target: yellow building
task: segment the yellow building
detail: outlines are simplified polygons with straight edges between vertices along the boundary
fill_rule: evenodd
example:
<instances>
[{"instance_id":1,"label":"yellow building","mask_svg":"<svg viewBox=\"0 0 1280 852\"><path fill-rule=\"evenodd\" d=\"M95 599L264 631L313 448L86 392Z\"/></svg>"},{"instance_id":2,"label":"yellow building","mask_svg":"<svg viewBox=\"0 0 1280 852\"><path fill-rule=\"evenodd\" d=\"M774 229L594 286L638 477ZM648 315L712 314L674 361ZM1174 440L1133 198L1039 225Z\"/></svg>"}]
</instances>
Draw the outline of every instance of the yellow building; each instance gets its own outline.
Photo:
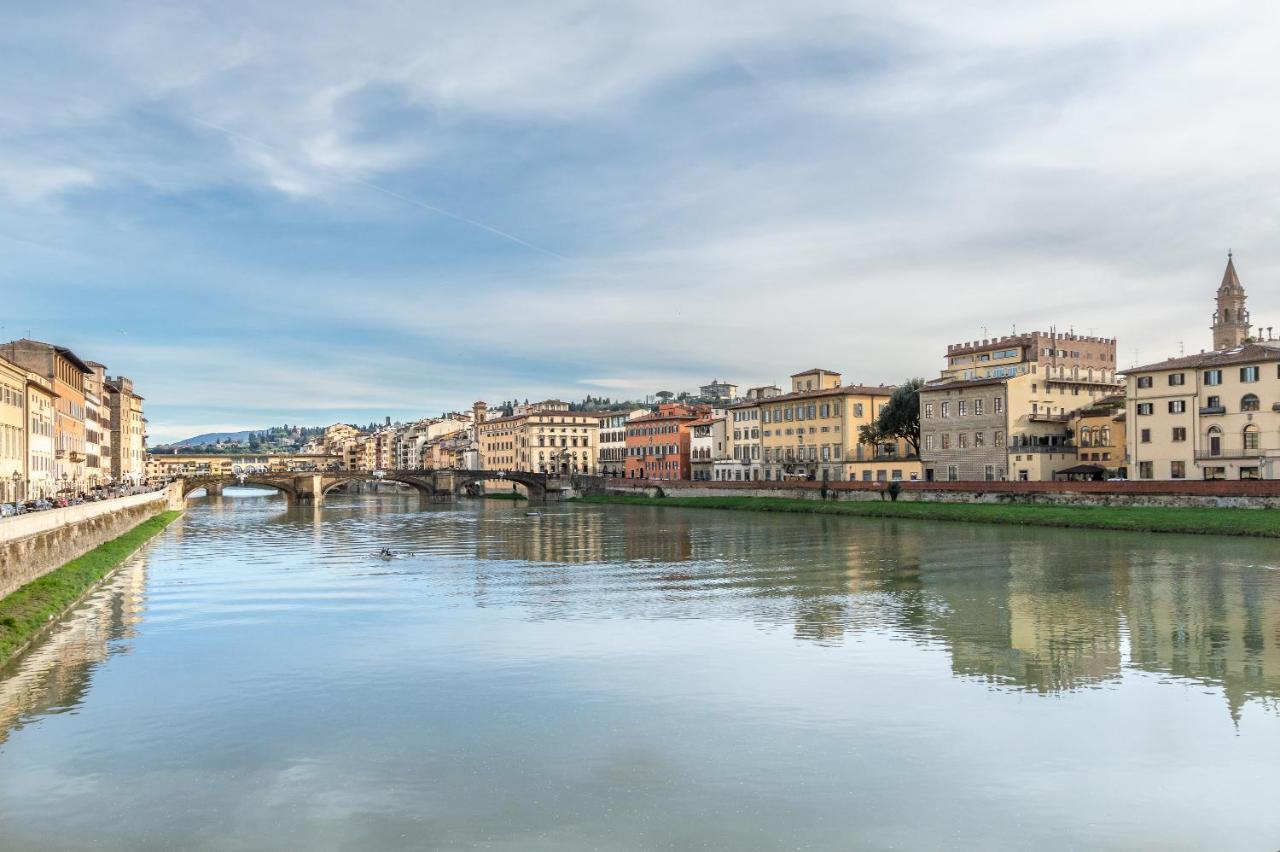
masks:
<instances>
[{"instance_id":1,"label":"yellow building","mask_svg":"<svg viewBox=\"0 0 1280 852\"><path fill-rule=\"evenodd\" d=\"M1069 422L1076 450L1077 468L1092 467L1097 471L1088 472L1095 478L1125 478L1127 474L1126 457L1126 424L1125 399L1122 393L1105 397L1073 413Z\"/></svg>"},{"instance_id":2,"label":"yellow building","mask_svg":"<svg viewBox=\"0 0 1280 852\"><path fill-rule=\"evenodd\" d=\"M339 457L323 454L239 454L235 455L209 454L147 454L145 461L145 471L148 478L170 479L188 475L215 475L230 476L238 473L262 470L272 472L319 472L337 469L340 462Z\"/></svg>"},{"instance_id":3,"label":"yellow building","mask_svg":"<svg viewBox=\"0 0 1280 852\"><path fill-rule=\"evenodd\" d=\"M54 428L55 462L54 478L62 490L77 491L85 488L85 466L87 458L85 450L85 377L93 372L75 353L64 347L25 338L0 345L0 356L50 381L56 394Z\"/></svg>"},{"instance_id":4,"label":"yellow building","mask_svg":"<svg viewBox=\"0 0 1280 852\"><path fill-rule=\"evenodd\" d=\"M872 425L894 390L891 386L842 386L840 374L830 370L814 369L791 376L791 393L760 400L760 437L764 480L890 481L919 479L922 473L919 459L911 455L905 441L869 446L860 442L860 427Z\"/></svg>"},{"instance_id":5,"label":"yellow building","mask_svg":"<svg viewBox=\"0 0 1280 852\"><path fill-rule=\"evenodd\" d=\"M26 389L27 370L0 358L0 501L11 502L21 498L23 486L26 480L27 446Z\"/></svg>"}]
</instances>

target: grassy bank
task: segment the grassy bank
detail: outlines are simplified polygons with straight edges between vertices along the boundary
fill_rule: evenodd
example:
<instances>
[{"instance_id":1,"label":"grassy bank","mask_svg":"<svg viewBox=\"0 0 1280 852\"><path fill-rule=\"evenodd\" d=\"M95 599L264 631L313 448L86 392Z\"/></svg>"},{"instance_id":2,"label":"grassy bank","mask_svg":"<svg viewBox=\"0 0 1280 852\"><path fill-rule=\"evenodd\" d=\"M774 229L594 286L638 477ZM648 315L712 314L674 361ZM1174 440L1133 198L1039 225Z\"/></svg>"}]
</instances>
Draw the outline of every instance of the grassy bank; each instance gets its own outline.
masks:
<instances>
[{"instance_id":1,"label":"grassy bank","mask_svg":"<svg viewBox=\"0 0 1280 852\"><path fill-rule=\"evenodd\" d=\"M1155 532L1266 537L1280 537L1280 512L1265 509L1059 506L1016 504L970 504L954 503L855 501L844 502L765 497L673 497L654 498L624 495L577 498L576 502L594 504L640 505L912 519Z\"/></svg>"},{"instance_id":2,"label":"grassy bank","mask_svg":"<svg viewBox=\"0 0 1280 852\"><path fill-rule=\"evenodd\" d=\"M512 500L524 500L528 499L526 495L518 492L486 492L481 495L483 499Z\"/></svg>"},{"instance_id":3,"label":"grassy bank","mask_svg":"<svg viewBox=\"0 0 1280 852\"><path fill-rule=\"evenodd\" d=\"M0 666L50 623L64 612L143 544L161 531L182 513L174 511L168 511L145 521L116 539L111 540L22 587L0 601Z\"/></svg>"}]
</instances>

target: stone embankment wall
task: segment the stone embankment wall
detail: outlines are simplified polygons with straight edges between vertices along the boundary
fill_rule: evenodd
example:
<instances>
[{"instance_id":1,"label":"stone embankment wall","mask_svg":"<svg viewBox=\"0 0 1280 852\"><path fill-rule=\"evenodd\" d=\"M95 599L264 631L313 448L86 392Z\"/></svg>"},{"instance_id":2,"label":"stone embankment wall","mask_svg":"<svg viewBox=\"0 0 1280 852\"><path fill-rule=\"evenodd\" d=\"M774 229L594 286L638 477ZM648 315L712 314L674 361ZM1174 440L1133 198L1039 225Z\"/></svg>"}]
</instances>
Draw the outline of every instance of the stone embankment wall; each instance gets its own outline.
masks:
<instances>
[{"instance_id":1,"label":"stone embankment wall","mask_svg":"<svg viewBox=\"0 0 1280 852\"><path fill-rule=\"evenodd\" d=\"M140 523L166 510L182 508L184 502L179 485L165 490L0 519L0 598L108 541L121 535Z\"/></svg>"},{"instance_id":2,"label":"stone embankment wall","mask_svg":"<svg viewBox=\"0 0 1280 852\"><path fill-rule=\"evenodd\" d=\"M1093 482L900 482L899 502L1023 503L1040 505L1209 507L1280 508L1280 480L1228 481L1153 481ZM582 493L639 494L699 497L753 496L819 500L888 500L887 482L832 482L824 485L820 482L710 482L604 479L581 489Z\"/></svg>"}]
</instances>

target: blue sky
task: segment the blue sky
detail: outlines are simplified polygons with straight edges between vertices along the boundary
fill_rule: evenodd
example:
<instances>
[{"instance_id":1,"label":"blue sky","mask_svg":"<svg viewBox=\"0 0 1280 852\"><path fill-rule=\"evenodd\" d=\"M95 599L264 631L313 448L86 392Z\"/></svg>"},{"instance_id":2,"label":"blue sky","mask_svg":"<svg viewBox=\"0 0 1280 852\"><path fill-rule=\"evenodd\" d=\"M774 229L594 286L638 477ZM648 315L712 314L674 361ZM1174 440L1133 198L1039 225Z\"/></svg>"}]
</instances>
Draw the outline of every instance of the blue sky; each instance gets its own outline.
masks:
<instances>
[{"instance_id":1,"label":"blue sky","mask_svg":"<svg viewBox=\"0 0 1280 852\"><path fill-rule=\"evenodd\" d=\"M1068 3L548 2L535 3L156 3L10 4L0 33L0 311L5 335L56 340L135 378L147 398L153 443L216 429L418 416L511 396L641 395L727 377L744 385L782 381L796 370L822 365L869 384L937 373L946 343L1050 325L1118 336L1124 364L1202 348L1226 248L1234 248L1256 321L1280 326L1277 171L1280 10L1269 4Z\"/></svg>"}]
</instances>

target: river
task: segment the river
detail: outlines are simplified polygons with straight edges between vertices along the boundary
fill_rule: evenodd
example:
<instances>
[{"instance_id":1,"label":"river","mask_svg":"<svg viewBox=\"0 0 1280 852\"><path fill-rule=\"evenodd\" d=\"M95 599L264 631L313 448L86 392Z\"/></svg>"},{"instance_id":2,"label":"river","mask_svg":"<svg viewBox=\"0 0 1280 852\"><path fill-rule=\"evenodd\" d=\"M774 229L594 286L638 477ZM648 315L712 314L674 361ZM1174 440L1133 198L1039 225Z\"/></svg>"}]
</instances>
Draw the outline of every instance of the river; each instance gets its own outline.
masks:
<instances>
[{"instance_id":1,"label":"river","mask_svg":"<svg viewBox=\"0 0 1280 852\"><path fill-rule=\"evenodd\" d=\"M0 849L780 849L1280 849L1280 551L1275 542L664 508L489 502L420 506L414 496L393 490L331 498L323 507L287 509L280 497L248 491L198 501L30 653L0 675ZM388 562L374 555L384 545L402 553Z\"/></svg>"}]
</instances>

